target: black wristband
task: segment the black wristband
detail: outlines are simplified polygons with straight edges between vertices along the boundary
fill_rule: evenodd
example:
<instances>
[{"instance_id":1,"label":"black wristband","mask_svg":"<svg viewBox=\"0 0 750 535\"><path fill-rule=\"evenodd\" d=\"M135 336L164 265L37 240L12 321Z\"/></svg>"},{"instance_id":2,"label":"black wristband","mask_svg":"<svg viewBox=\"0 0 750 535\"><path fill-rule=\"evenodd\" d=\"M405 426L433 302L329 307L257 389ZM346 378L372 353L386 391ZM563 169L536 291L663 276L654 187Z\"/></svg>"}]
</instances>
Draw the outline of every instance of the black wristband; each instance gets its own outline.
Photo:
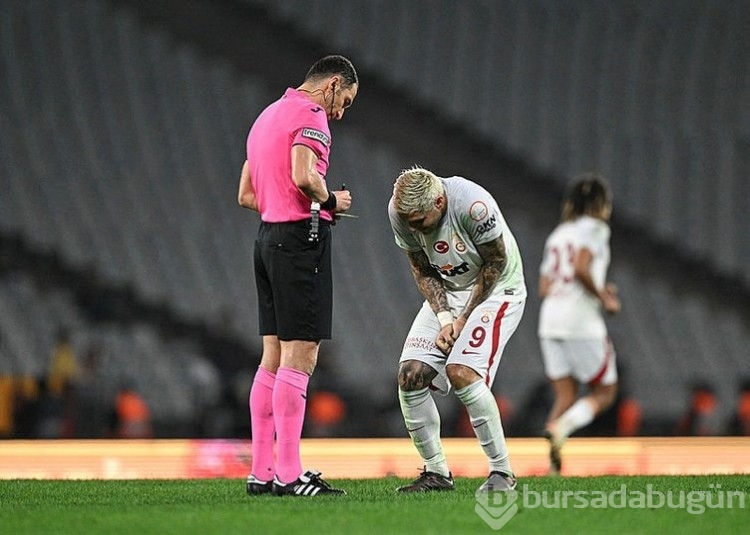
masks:
<instances>
[{"instance_id":1,"label":"black wristband","mask_svg":"<svg viewBox=\"0 0 750 535\"><path fill-rule=\"evenodd\" d=\"M337 202L337 200L335 195L332 190L328 190L329 195L327 200L320 204L320 209L330 211L335 209Z\"/></svg>"}]
</instances>

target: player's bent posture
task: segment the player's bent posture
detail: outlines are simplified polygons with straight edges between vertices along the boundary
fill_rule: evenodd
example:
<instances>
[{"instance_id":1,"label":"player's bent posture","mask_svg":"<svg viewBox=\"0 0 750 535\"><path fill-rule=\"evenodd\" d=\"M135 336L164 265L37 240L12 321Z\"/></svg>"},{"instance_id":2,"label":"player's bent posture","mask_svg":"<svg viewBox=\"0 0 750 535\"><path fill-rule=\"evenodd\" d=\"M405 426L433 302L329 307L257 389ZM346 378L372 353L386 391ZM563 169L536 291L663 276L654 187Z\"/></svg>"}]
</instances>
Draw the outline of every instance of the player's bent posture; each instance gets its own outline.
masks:
<instances>
[{"instance_id":1,"label":"player's bent posture","mask_svg":"<svg viewBox=\"0 0 750 535\"><path fill-rule=\"evenodd\" d=\"M614 349L608 335L602 312L619 313L620 305L615 286L605 282L610 259L610 229L608 223L612 208L610 192L604 180L596 174L578 176L569 186L562 205L561 221L547 239L540 271L539 289L542 299L538 329L545 371L554 391L555 401L548 418L545 435L550 442L550 473L559 475L561 468L561 448L568 435L592 422L595 417L613 403L617 390L617 374ZM577 401L579 382L588 385L589 393Z\"/></svg>"},{"instance_id":2,"label":"player's bent posture","mask_svg":"<svg viewBox=\"0 0 750 535\"><path fill-rule=\"evenodd\" d=\"M260 329L263 340L263 354L249 396L252 433L252 471L245 484L248 494L274 493L278 495L311 496L322 494L345 494L342 490L331 488L316 471L302 472L299 447L305 412L308 381L316 365L320 340L331 338L332 304L331 243L330 224L335 214L347 211L351 204L350 191L330 191L324 178L328 168L331 139L328 121L341 119L357 95L359 85L356 71L349 60L340 56L328 56L313 64L299 88L288 88L281 98L267 107L254 122L247 139L247 159L241 173L238 198L241 206L258 211L262 220L255 243L254 262ZM274 464L274 436L277 458Z\"/></svg>"},{"instance_id":3,"label":"player's bent posture","mask_svg":"<svg viewBox=\"0 0 750 535\"><path fill-rule=\"evenodd\" d=\"M400 492L453 490L454 482L445 457L440 438L440 417L430 388L446 395L452 388L466 408L478 439L489 461L489 476L479 491L510 491L518 484L511 467L499 410L491 389L504 348L520 322L525 305L526 293L521 258L517 244L494 198L480 185L461 177L442 178L425 169L416 167L402 172L395 182L388 212L397 245L405 250L416 284L425 300L410 329L401 354L398 378L400 403L406 427L424 463L422 474L410 484L399 488Z\"/></svg>"}]
</instances>

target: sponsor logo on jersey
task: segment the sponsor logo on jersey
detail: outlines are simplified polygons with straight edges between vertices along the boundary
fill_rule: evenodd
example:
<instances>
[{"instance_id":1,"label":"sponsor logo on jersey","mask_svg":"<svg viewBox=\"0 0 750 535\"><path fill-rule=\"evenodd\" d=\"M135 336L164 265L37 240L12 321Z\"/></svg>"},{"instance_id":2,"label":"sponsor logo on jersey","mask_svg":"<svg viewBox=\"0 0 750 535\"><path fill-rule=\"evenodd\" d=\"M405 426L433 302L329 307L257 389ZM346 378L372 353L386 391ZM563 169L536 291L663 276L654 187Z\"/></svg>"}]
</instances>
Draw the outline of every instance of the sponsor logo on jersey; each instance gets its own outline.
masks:
<instances>
[{"instance_id":1,"label":"sponsor logo on jersey","mask_svg":"<svg viewBox=\"0 0 750 535\"><path fill-rule=\"evenodd\" d=\"M475 221L480 221L484 219L489 213L487 207L484 202L480 201L475 201L470 207L469 212L471 219Z\"/></svg>"},{"instance_id":2,"label":"sponsor logo on jersey","mask_svg":"<svg viewBox=\"0 0 750 535\"><path fill-rule=\"evenodd\" d=\"M322 143L323 145L328 146L330 145L330 139L325 133L318 130L313 129L309 128L303 128L301 133L302 137L313 139Z\"/></svg>"},{"instance_id":3,"label":"sponsor logo on jersey","mask_svg":"<svg viewBox=\"0 0 750 535\"><path fill-rule=\"evenodd\" d=\"M318 112L323 111L323 108L319 107L315 107L310 109L313 113L317 113Z\"/></svg>"},{"instance_id":4,"label":"sponsor logo on jersey","mask_svg":"<svg viewBox=\"0 0 750 535\"><path fill-rule=\"evenodd\" d=\"M431 350L438 349L433 339L426 338L422 337L409 337L405 342L404 346L404 350L409 349L415 349L431 351Z\"/></svg>"},{"instance_id":5,"label":"sponsor logo on jersey","mask_svg":"<svg viewBox=\"0 0 750 535\"><path fill-rule=\"evenodd\" d=\"M497 219L495 214L492 217L477 227L476 231L479 236L495 228L497 224Z\"/></svg>"},{"instance_id":6,"label":"sponsor logo on jersey","mask_svg":"<svg viewBox=\"0 0 750 535\"><path fill-rule=\"evenodd\" d=\"M480 353L476 351L465 349L460 353L463 355L480 355Z\"/></svg>"},{"instance_id":7,"label":"sponsor logo on jersey","mask_svg":"<svg viewBox=\"0 0 750 535\"><path fill-rule=\"evenodd\" d=\"M448 252L450 247L448 243L443 240L441 240L434 243L433 248L436 252L440 254L444 254Z\"/></svg>"},{"instance_id":8,"label":"sponsor logo on jersey","mask_svg":"<svg viewBox=\"0 0 750 535\"><path fill-rule=\"evenodd\" d=\"M447 277L453 277L457 275L461 275L467 273L469 270L469 266L468 262L464 262L455 268L452 264L448 264L440 266L433 264L431 265L439 271L442 276Z\"/></svg>"}]
</instances>

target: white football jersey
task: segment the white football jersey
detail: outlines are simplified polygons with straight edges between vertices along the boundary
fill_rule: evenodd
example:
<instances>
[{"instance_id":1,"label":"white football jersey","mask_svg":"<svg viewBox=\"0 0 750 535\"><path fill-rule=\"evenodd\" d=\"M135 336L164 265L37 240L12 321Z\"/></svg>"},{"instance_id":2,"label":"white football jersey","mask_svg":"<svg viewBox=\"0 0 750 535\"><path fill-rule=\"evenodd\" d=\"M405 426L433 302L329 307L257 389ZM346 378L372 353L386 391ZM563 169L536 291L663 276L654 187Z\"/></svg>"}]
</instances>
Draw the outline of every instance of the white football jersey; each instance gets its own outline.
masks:
<instances>
[{"instance_id":1,"label":"white football jersey","mask_svg":"<svg viewBox=\"0 0 750 535\"><path fill-rule=\"evenodd\" d=\"M607 222L585 215L558 225L546 240L543 258L540 268L540 275L548 278L551 282L548 294L541 304L538 331L539 336L551 338L593 338L605 336L607 332L599 299L590 293L574 275L574 260L578 251L586 247L592 254L590 268L591 276L597 288L601 289L605 286L607 272L610 261L610 229Z\"/></svg>"},{"instance_id":2,"label":"white football jersey","mask_svg":"<svg viewBox=\"0 0 750 535\"><path fill-rule=\"evenodd\" d=\"M522 302L526 297L526 290L522 262L518 246L494 198L480 185L458 176L440 179L443 183L447 198L447 209L437 228L431 233L412 232L407 225L398 215L391 199L388 212L396 243L402 249L412 252L422 249L442 277L447 292L460 295L462 299L468 298L468 293L471 289L484 262L475 245L491 242L502 235L507 255L507 263L504 271L492 290L492 295L502 295L507 302Z\"/></svg>"}]
</instances>

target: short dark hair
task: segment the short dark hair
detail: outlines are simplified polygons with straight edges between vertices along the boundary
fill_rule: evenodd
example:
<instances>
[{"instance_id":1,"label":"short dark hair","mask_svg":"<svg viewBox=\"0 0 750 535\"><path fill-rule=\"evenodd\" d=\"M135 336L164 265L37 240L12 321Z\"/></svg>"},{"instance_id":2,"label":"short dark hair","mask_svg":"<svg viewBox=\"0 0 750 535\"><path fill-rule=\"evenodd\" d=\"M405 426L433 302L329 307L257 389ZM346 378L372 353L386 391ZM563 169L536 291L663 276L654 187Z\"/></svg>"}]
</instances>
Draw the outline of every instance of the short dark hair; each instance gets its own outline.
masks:
<instances>
[{"instance_id":1,"label":"short dark hair","mask_svg":"<svg viewBox=\"0 0 750 535\"><path fill-rule=\"evenodd\" d=\"M356 70L350 60L340 55L330 55L322 58L314 63L306 74L305 81L317 80L335 75L341 75L345 86L350 86L358 83L358 78Z\"/></svg>"},{"instance_id":2,"label":"short dark hair","mask_svg":"<svg viewBox=\"0 0 750 535\"><path fill-rule=\"evenodd\" d=\"M611 203L611 193L608 185L602 176L594 173L587 173L575 177L567 187L563 203L561 220L566 221L577 218L582 215L592 215Z\"/></svg>"}]
</instances>

